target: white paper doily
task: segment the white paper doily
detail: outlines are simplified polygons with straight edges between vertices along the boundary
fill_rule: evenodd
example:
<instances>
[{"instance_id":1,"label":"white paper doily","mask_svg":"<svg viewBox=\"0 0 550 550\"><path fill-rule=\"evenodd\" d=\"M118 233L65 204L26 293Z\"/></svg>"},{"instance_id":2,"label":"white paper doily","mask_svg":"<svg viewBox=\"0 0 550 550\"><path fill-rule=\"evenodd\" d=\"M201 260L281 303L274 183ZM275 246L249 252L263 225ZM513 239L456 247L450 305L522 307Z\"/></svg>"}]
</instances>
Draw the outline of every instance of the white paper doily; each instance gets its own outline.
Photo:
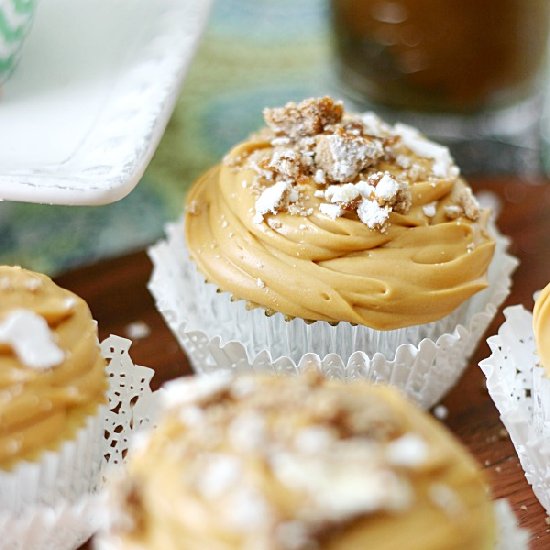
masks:
<instances>
[{"instance_id":1,"label":"white paper doily","mask_svg":"<svg viewBox=\"0 0 550 550\"><path fill-rule=\"evenodd\" d=\"M487 339L492 355L479 363L487 379L487 387L514 445L527 479L545 510L550 514L550 379L545 376L544 371L539 365L532 326L532 314L522 306L512 306L504 310L506 320L499 329L498 334Z\"/></svg>"}]
</instances>

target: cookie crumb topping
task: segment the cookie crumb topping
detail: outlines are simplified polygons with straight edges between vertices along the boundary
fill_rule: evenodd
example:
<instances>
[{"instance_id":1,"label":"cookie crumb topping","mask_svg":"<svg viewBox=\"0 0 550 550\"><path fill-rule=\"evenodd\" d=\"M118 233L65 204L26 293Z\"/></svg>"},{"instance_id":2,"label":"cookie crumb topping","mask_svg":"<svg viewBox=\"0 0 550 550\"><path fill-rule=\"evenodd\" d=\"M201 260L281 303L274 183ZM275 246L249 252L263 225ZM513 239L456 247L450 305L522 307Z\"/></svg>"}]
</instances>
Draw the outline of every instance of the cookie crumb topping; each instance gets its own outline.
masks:
<instances>
[{"instance_id":1,"label":"cookie crumb topping","mask_svg":"<svg viewBox=\"0 0 550 550\"><path fill-rule=\"evenodd\" d=\"M268 144L250 153L227 157L227 166L251 169L256 174L249 188L256 196L253 221L257 224L263 224L266 216L286 212L292 215L308 216L316 212L309 198L321 199L314 204L320 213L332 220L345 216L357 219L373 230L386 231L392 213L407 214L412 206L410 186L419 181L430 181L434 186L439 179L455 180L460 176L448 148L431 142L414 128L403 124L388 125L371 112L362 115L345 113L342 103L329 97L307 99L299 103L289 102L284 107L264 109L264 117L267 127L257 136ZM478 220L479 208L469 188L445 209L447 219L453 219L463 216L473 221ZM427 218L434 217L436 204L430 204L422 208Z\"/></svg>"},{"instance_id":2,"label":"cookie crumb topping","mask_svg":"<svg viewBox=\"0 0 550 550\"><path fill-rule=\"evenodd\" d=\"M317 547L329 527L345 525L360 517L382 512L393 513L413 507L416 496L411 477L417 471L430 467L430 444L420 434L408 431L392 407L377 393L350 392L325 380L318 373L310 372L289 383L278 384L273 391L266 391L267 379L252 377L231 377L225 374L173 381L166 386L164 401L170 418L182 424L184 437L175 437L164 442L172 456L180 457L185 465L178 483L183 483L187 495L196 496L197 512L203 509L216 514L216 520L223 530L246 541L265 542L261 547L291 550L299 540L299 548ZM117 526L120 531L136 532L143 527L139 485L129 484L125 499L131 521ZM435 491L434 500L448 507L448 495ZM263 479L269 480L275 489L267 489ZM176 434L174 425L169 433ZM138 452L148 453L147 447Z\"/></svg>"}]
</instances>

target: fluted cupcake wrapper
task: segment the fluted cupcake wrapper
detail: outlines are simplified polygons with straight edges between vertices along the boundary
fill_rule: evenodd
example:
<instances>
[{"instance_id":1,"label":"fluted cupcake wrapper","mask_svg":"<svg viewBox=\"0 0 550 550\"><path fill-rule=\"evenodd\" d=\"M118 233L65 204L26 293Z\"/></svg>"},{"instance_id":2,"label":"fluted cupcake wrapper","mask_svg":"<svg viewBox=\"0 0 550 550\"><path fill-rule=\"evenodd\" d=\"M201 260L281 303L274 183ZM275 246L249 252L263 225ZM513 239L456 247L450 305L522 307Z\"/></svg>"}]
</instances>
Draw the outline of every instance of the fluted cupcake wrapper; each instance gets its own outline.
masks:
<instances>
[{"instance_id":1,"label":"fluted cupcake wrapper","mask_svg":"<svg viewBox=\"0 0 550 550\"><path fill-rule=\"evenodd\" d=\"M0 509L18 515L34 505L52 506L61 501L70 502L84 494L96 491L101 478L103 423L106 407L100 406L96 414L87 419L86 423L77 433L74 439L65 443L55 452L44 452L36 462L25 462L18 465L13 470L0 472Z\"/></svg>"},{"instance_id":2,"label":"fluted cupcake wrapper","mask_svg":"<svg viewBox=\"0 0 550 550\"><path fill-rule=\"evenodd\" d=\"M30 27L33 17L36 0L0 0L0 84L7 79L14 69L20 56L22 45Z\"/></svg>"},{"instance_id":3,"label":"fluted cupcake wrapper","mask_svg":"<svg viewBox=\"0 0 550 550\"><path fill-rule=\"evenodd\" d=\"M152 422L156 413L158 395L150 390L149 384L154 370L132 364L129 354L130 341L112 335L102 343L102 353L108 361L109 388L108 393L109 406L105 406L82 427L74 440L66 443L56 452L47 452L36 462L22 464L13 471L0 473L0 544L1 548L43 550L76 548L101 526L103 521L101 500L104 478L112 468L116 468L122 463L130 444L133 434Z\"/></svg>"},{"instance_id":4,"label":"fluted cupcake wrapper","mask_svg":"<svg viewBox=\"0 0 550 550\"><path fill-rule=\"evenodd\" d=\"M496 253L489 269L489 287L473 296L448 316L439 321L392 331L380 331L345 322L332 325L322 321L307 323L301 319L287 320L280 312L268 317L262 308L250 309L244 300L233 300L229 293L219 291L215 285L206 283L188 255L185 242L184 225L181 221L166 226L166 239L148 249L155 268L148 286L156 301L156 306L188 355L196 373L207 373L219 369L227 369L238 372L261 371L292 374L313 367L328 376L342 378L363 378L389 383L399 388L424 408L430 408L442 398L460 377L481 337L501 304L509 293L512 273L518 261L506 253L508 240L496 232Z\"/></svg>"},{"instance_id":5,"label":"fluted cupcake wrapper","mask_svg":"<svg viewBox=\"0 0 550 550\"><path fill-rule=\"evenodd\" d=\"M504 311L506 320L499 329L497 335L490 337L487 341L492 351L492 355L479 363L486 377L488 391L497 408L514 445L527 479L545 510L550 514L550 379L546 376L543 368L539 366L532 324L532 313L519 306L511 306Z\"/></svg>"}]
</instances>

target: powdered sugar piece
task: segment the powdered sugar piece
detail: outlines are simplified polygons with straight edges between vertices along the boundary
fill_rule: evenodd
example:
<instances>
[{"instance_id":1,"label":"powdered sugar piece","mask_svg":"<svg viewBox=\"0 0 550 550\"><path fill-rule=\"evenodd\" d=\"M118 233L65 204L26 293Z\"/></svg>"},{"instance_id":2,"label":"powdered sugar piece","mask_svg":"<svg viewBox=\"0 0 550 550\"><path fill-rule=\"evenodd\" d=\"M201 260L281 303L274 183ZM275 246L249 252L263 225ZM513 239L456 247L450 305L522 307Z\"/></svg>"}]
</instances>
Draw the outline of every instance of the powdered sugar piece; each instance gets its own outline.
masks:
<instances>
[{"instance_id":1,"label":"powdered sugar piece","mask_svg":"<svg viewBox=\"0 0 550 550\"><path fill-rule=\"evenodd\" d=\"M320 135L317 142L315 159L317 164L331 180L339 182L349 181L355 179L359 172L371 164L378 158L384 154L384 149L381 141L374 139L369 139L359 136L333 134L331 135Z\"/></svg>"},{"instance_id":2,"label":"powdered sugar piece","mask_svg":"<svg viewBox=\"0 0 550 550\"><path fill-rule=\"evenodd\" d=\"M403 169L407 169L411 167L412 163L412 159L406 155L398 155L395 160L397 165L398 166Z\"/></svg>"},{"instance_id":3,"label":"powdered sugar piece","mask_svg":"<svg viewBox=\"0 0 550 550\"><path fill-rule=\"evenodd\" d=\"M458 205L446 205L444 208L445 213L447 217L451 219L455 219L459 217L463 214L463 208Z\"/></svg>"},{"instance_id":4,"label":"powdered sugar piece","mask_svg":"<svg viewBox=\"0 0 550 550\"><path fill-rule=\"evenodd\" d=\"M463 505L457 493L449 486L439 483L433 483L429 489L429 495L432 501L450 516L456 516L463 512Z\"/></svg>"},{"instance_id":5,"label":"powdered sugar piece","mask_svg":"<svg viewBox=\"0 0 550 550\"><path fill-rule=\"evenodd\" d=\"M357 208L357 213L360 220L371 229L380 228L385 224L389 217L389 212L375 201L364 199Z\"/></svg>"},{"instance_id":6,"label":"powdered sugar piece","mask_svg":"<svg viewBox=\"0 0 550 550\"><path fill-rule=\"evenodd\" d=\"M147 337L151 334L151 330L149 326L145 322L141 321L137 321L128 324L125 328L125 333L128 338L132 340L136 340L143 339Z\"/></svg>"},{"instance_id":7,"label":"powdered sugar piece","mask_svg":"<svg viewBox=\"0 0 550 550\"><path fill-rule=\"evenodd\" d=\"M255 215L253 219L254 223L262 223L264 215L269 212L276 214L281 206L284 202L288 193L290 186L290 182L287 180L283 180L277 182L273 185L263 190L260 196L255 203Z\"/></svg>"},{"instance_id":8,"label":"powdered sugar piece","mask_svg":"<svg viewBox=\"0 0 550 550\"><path fill-rule=\"evenodd\" d=\"M395 134L400 136L404 145L419 157L434 159L432 170L434 175L437 177L445 178L458 177L459 173L459 169L455 166L448 148L434 143L425 138L416 128L408 125L397 123L394 128Z\"/></svg>"},{"instance_id":9,"label":"powdered sugar piece","mask_svg":"<svg viewBox=\"0 0 550 550\"><path fill-rule=\"evenodd\" d=\"M286 178L296 179L300 173L300 162L297 153L292 149L286 148L279 150L275 150L268 166Z\"/></svg>"},{"instance_id":10,"label":"powdered sugar piece","mask_svg":"<svg viewBox=\"0 0 550 550\"><path fill-rule=\"evenodd\" d=\"M448 416L449 412L447 408L443 405L438 405L433 409L433 413L436 418L440 420L445 420Z\"/></svg>"},{"instance_id":11,"label":"powdered sugar piece","mask_svg":"<svg viewBox=\"0 0 550 550\"><path fill-rule=\"evenodd\" d=\"M433 201L433 202L427 204L422 207L423 212L427 217L431 218L435 216L436 215L436 211L437 201Z\"/></svg>"},{"instance_id":12,"label":"powdered sugar piece","mask_svg":"<svg viewBox=\"0 0 550 550\"><path fill-rule=\"evenodd\" d=\"M387 447L386 452L386 456L390 464L394 466L409 467L415 467L420 466L426 462L429 454L428 444L416 434L408 433L393 441Z\"/></svg>"},{"instance_id":13,"label":"powdered sugar piece","mask_svg":"<svg viewBox=\"0 0 550 550\"><path fill-rule=\"evenodd\" d=\"M295 444L299 452L308 453L314 453L325 452L334 440L333 434L326 428L319 426L313 426L300 430L296 435L295 440Z\"/></svg>"},{"instance_id":14,"label":"powdered sugar piece","mask_svg":"<svg viewBox=\"0 0 550 550\"><path fill-rule=\"evenodd\" d=\"M399 184L390 174L385 174L379 181L375 189L375 197L384 201L387 202L394 200L399 189Z\"/></svg>"},{"instance_id":15,"label":"powdered sugar piece","mask_svg":"<svg viewBox=\"0 0 550 550\"><path fill-rule=\"evenodd\" d=\"M411 490L406 480L400 478L392 472L373 462L367 451L358 459L352 455L348 461L341 458L329 459L318 454L310 455L295 455L288 453L279 453L273 457L273 467L276 477L286 486L306 493L318 507L318 512L321 517L325 512L330 518L347 517L376 510L397 510L406 508L411 502Z\"/></svg>"},{"instance_id":16,"label":"powdered sugar piece","mask_svg":"<svg viewBox=\"0 0 550 550\"><path fill-rule=\"evenodd\" d=\"M332 185L327 188L325 192L325 199L333 203L349 203L356 199L361 194L355 185L351 183L345 183L347 184L336 185Z\"/></svg>"},{"instance_id":17,"label":"powdered sugar piece","mask_svg":"<svg viewBox=\"0 0 550 550\"><path fill-rule=\"evenodd\" d=\"M326 181L325 174L323 170L321 169L317 169L314 176L314 181L318 184L324 184Z\"/></svg>"},{"instance_id":18,"label":"powdered sugar piece","mask_svg":"<svg viewBox=\"0 0 550 550\"><path fill-rule=\"evenodd\" d=\"M314 548L318 545L312 544L307 528L301 521L287 521L280 524L276 527L274 538L284 550L302 550L309 547Z\"/></svg>"},{"instance_id":19,"label":"powdered sugar piece","mask_svg":"<svg viewBox=\"0 0 550 550\"><path fill-rule=\"evenodd\" d=\"M325 191L321 190L315 190L314 192L314 196L318 198L324 198L325 196Z\"/></svg>"},{"instance_id":20,"label":"powdered sugar piece","mask_svg":"<svg viewBox=\"0 0 550 550\"><path fill-rule=\"evenodd\" d=\"M387 136L391 132L391 128L389 125L382 121L382 119L372 112L367 112L362 115L361 119L364 126L365 132L371 135L378 136Z\"/></svg>"},{"instance_id":21,"label":"powdered sugar piece","mask_svg":"<svg viewBox=\"0 0 550 550\"><path fill-rule=\"evenodd\" d=\"M372 197L375 192L375 187L367 182L368 181L361 180L355 184L355 187L362 197L368 199Z\"/></svg>"},{"instance_id":22,"label":"powdered sugar piece","mask_svg":"<svg viewBox=\"0 0 550 550\"><path fill-rule=\"evenodd\" d=\"M289 203L294 203L298 201L299 199L299 192L295 187L291 187L288 194L288 199Z\"/></svg>"},{"instance_id":23,"label":"powdered sugar piece","mask_svg":"<svg viewBox=\"0 0 550 550\"><path fill-rule=\"evenodd\" d=\"M261 278L257 278L256 281L256 285L257 287L262 289L265 288L265 284L264 282Z\"/></svg>"},{"instance_id":24,"label":"powdered sugar piece","mask_svg":"<svg viewBox=\"0 0 550 550\"><path fill-rule=\"evenodd\" d=\"M217 371L217 372L198 377L181 378L170 381L165 384L163 393L161 395L164 406L168 409L177 406L181 406L204 403L214 398L224 391L229 390L232 378L230 373L226 371Z\"/></svg>"},{"instance_id":25,"label":"powdered sugar piece","mask_svg":"<svg viewBox=\"0 0 550 550\"><path fill-rule=\"evenodd\" d=\"M246 532L260 532L266 529L269 524L273 521L271 510L268 503L260 493L248 487L243 487L232 494L224 513L225 516L235 530Z\"/></svg>"},{"instance_id":26,"label":"powdered sugar piece","mask_svg":"<svg viewBox=\"0 0 550 550\"><path fill-rule=\"evenodd\" d=\"M337 204L321 203L319 206L319 212L334 220L342 216L343 212L342 208Z\"/></svg>"},{"instance_id":27,"label":"powdered sugar piece","mask_svg":"<svg viewBox=\"0 0 550 550\"><path fill-rule=\"evenodd\" d=\"M50 329L45 319L33 311L22 309L17 309L8 313L0 324L0 343L9 345L20 361L26 367L43 370L54 367L62 363L66 355L57 345L54 340L54 334Z\"/></svg>"},{"instance_id":28,"label":"powdered sugar piece","mask_svg":"<svg viewBox=\"0 0 550 550\"><path fill-rule=\"evenodd\" d=\"M266 433L266 428L265 421L261 414L253 411L245 411L232 420L228 429L228 437L234 449L238 452L251 452L260 450L265 443Z\"/></svg>"},{"instance_id":29,"label":"powdered sugar piece","mask_svg":"<svg viewBox=\"0 0 550 550\"><path fill-rule=\"evenodd\" d=\"M199 474L196 480L197 488L201 495L208 499L216 499L239 482L242 474L242 465L239 459L235 455L217 454L204 454L202 458L203 465Z\"/></svg>"},{"instance_id":30,"label":"powdered sugar piece","mask_svg":"<svg viewBox=\"0 0 550 550\"><path fill-rule=\"evenodd\" d=\"M35 277L33 277L25 279L24 283L24 287L29 290L33 291L38 289L39 288L43 285L42 280L39 279Z\"/></svg>"}]
</instances>

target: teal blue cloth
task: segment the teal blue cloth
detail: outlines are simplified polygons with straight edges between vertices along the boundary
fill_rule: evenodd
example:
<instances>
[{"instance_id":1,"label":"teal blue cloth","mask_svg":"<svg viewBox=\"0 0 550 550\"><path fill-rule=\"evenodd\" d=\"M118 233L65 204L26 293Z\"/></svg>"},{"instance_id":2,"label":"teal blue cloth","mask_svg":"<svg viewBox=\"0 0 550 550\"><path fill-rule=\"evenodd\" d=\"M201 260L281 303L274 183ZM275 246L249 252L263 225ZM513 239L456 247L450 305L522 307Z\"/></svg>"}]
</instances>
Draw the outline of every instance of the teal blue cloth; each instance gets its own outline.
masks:
<instances>
[{"instance_id":1,"label":"teal blue cloth","mask_svg":"<svg viewBox=\"0 0 550 550\"><path fill-rule=\"evenodd\" d=\"M231 146L260 126L262 107L278 105L290 100L330 92L329 53L326 26L326 3L320 0L218 0L214 5L208 26L183 88L174 113L155 156L143 179L129 196L115 204L98 207L67 207L14 203L0 203L0 262L19 265L52 274L111 255L117 255L155 241L162 235L164 224L180 215L186 189L199 174L220 159Z\"/></svg>"}]
</instances>

